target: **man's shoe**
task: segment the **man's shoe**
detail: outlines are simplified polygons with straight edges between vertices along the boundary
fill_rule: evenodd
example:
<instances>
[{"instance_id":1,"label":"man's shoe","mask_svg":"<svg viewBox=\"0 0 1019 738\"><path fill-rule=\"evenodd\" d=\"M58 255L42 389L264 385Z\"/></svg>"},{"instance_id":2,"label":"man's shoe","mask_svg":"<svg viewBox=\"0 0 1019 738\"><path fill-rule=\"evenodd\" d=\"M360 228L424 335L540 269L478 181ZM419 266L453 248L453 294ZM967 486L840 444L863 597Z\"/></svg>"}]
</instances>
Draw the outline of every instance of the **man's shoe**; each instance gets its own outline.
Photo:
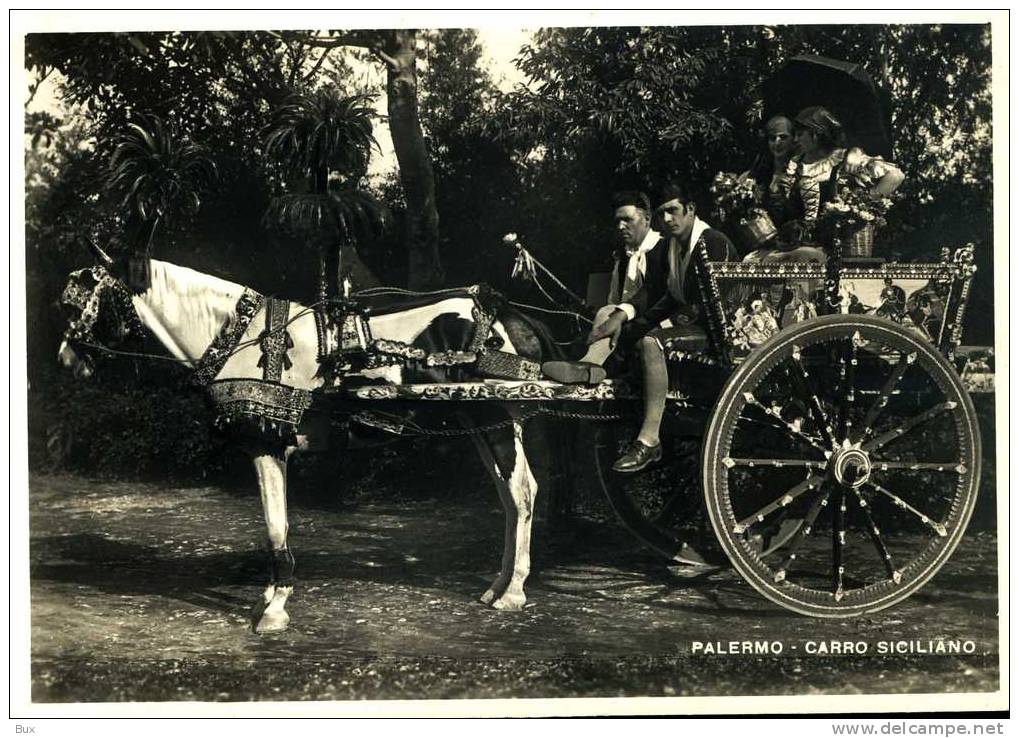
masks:
<instances>
[{"instance_id":1,"label":"man's shoe","mask_svg":"<svg viewBox=\"0 0 1019 738\"><path fill-rule=\"evenodd\" d=\"M601 366L590 362L570 361L549 361L542 364L542 373L548 378L566 384L598 384L606 379L606 370Z\"/></svg>"},{"instance_id":2,"label":"man's shoe","mask_svg":"<svg viewBox=\"0 0 1019 738\"><path fill-rule=\"evenodd\" d=\"M650 448L639 440L635 440L624 455L619 458L612 467L614 471L624 473L634 473L642 470L651 464L662 459L662 448L660 443Z\"/></svg>"}]
</instances>

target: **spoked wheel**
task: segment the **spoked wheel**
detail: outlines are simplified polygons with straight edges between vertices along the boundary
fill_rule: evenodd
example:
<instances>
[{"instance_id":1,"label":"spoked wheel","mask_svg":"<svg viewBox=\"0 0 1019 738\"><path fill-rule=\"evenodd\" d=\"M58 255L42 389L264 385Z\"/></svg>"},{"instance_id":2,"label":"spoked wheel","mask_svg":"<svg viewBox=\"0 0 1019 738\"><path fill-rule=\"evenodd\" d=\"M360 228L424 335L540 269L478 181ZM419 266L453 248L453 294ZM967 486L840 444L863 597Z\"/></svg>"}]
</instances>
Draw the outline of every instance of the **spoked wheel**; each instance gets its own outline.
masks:
<instances>
[{"instance_id":1,"label":"spoked wheel","mask_svg":"<svg viewBox=\"0 0 1019 738\"><path fill-rule=\"evenodd\" d=\"M780 333L752 353L729 379L709 423L702 460L702 477L709 516L719 542L739 573L767 598L795 612L822 617L850 617L883 609L904 600L936 574L958 544L973 510L980 474L980 441L973 405L953 367L929 342L900 325L872 317L835 315L804 322Z\"/></svg>"},{"instance_id":2,"label":"spoked wheel","mask_svg":"<svg viewBox=\"0 0 1019 738\"><path fill-rule=\"evenodd\" d=\"M663 459L638 473L622 474L612 470L612 466L637 434L639 423L637 418L599 426L594 443L595 465L597 479L619 521L644 544L671 562L700 565L724 563L724 556L712 539L707 546L704 541L711 538L704 513L698 478L700 440L669 434L663 436Z\"/></svg>"}]
</instances>

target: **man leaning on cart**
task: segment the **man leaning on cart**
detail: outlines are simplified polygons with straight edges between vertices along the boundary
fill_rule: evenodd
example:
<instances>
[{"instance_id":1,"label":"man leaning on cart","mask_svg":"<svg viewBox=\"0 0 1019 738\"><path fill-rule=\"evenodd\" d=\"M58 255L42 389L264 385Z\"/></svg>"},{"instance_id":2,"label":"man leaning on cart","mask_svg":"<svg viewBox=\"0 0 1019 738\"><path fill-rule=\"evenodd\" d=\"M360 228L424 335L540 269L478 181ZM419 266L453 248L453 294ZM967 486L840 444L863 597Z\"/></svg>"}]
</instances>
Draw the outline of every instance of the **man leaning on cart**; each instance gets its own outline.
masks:
<instances>
[{"instance_id":1,"label":"man leaning on cart","mask_svg":"<svg viewBox=\"0 0 1019 738\"><path fill-rule=\"evenodd\" d=\"M661 459L662 451L659 436L669 385L664 346L678 347L690 353L703 352L707 346L707 335L704 323L705 315L692 263L697 245L704 244L708 261L729 261L737 259L736 250L728 237L699 218L688 188L678 183L671 183L663 187L656 200L655 212L668 239L665 254L665 288L660 297L639 315L632 312L632 306L612 305L600 312L588 341L593 349L607 340L610 349L615 347L627 323L629 341L636 345L641 364L644 387L644 418L638 436L613 466L614 471L627 473L636 472ZM600 364L608 353L590 350L581 362L550 362L543 366L546 375L559 381L596 383L604 377L604 370L594 371L592 360Z\"/></svg>"}]
</instances>

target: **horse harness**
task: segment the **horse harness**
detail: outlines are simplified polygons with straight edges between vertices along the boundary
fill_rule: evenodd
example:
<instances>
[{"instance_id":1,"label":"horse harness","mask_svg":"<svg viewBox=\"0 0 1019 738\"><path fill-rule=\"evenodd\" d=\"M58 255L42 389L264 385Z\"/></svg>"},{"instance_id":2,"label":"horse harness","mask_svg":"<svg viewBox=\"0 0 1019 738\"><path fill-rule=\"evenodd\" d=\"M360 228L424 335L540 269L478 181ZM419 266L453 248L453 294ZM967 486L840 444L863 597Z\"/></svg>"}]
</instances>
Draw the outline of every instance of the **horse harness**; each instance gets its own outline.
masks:
<instances>
[{"instance_id":1,"label":"horse harness","mask_svg":"<svg viewBox=\"0 0 1019 738\"><path fill-rule=\"evenodd\" d=\"M512 353L501 351L504 340L491 331L503 297L484 284L465 288L410 296L411 305L372 306L366 301L347 298L330 300L315 310L320 375L328 386L335 386L346 374L389 366L406 366L415 364L429 369L473 365L481 376L509 379L532 380L541 378L540 364ZM472 299L472 333L463 348L433 351L404 342L372 337L368 320L370 316L411 308L415 299L432 299L436 294Z\"/></svg>"},{"instance_id":2,"label":"horse harness","mask_svg":"<svg viewBox=\"0 0 1019 738\"><path fill-rule=\"evenodd\" d=\"M131 293L126 286L102 265L96 265L90 268L80 269L71 274L61 298L62 303L80 310L80 315L71 321L64 335L65 340L93 346L98 342L94 334L104 298L113 307L117 318L117 329L129 335L144 336L144 328L133 306ZM86 283L92 281L91 287Z\"/></svg>"},{"instance_id":3,"label":"horse harness","mask_svg":"<svg viewBox=\"0 0 1019 738\"><path fill-rule=\"evenodd\" d=\"M263 441L288 444L295 443L296 430L314 398L311 391L282 384L283 371L291 366L287 351L295 345L288 331L290 301L264 296L247 287L239 298L235 310L195 366L191 383L206 389L216 412L214 423L219 429ZM327 386L336 386L349 373L392 366L452 367L472 364L482 376L516 379L540 379L540 363L500 350L504 340L492 331L501 296L483 285L450 292L473 300L472 319L473 331L463 349L431 351L407 343L372 337L368 318L372 311L366 304L350 299L331 300L314 307L320 376ZM254 320L264 307L265 327L256 340L263 354L256 365L262 369L262 378L216 379Z\"/></svg>"}]
</instances>

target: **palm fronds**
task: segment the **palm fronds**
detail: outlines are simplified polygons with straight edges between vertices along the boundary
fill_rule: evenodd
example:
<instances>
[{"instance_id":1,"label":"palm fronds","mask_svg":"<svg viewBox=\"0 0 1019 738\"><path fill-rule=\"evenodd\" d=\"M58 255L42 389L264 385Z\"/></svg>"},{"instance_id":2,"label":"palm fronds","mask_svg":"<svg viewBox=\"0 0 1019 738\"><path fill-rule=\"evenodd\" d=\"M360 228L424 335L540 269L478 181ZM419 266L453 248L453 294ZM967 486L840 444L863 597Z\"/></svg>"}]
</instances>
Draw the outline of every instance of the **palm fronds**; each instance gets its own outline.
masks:
<instances>
[{"instance_id":1,"label":"palm fronds","mask_svg":"<svg viewBox=\"0 0 1019 738\"><path fill-rule=\"evenodd\" d=\"M372 133L373 111L368 97L363 95L341 96L327 88L310 95L293 95L273 114L271 122L263 131L264 149L266 156L310 172L335 169L347 172L364 172L373 147L378 149L378 144Z\"/></svg>"},{"instance_id":2,"label":"palm fronds","mask_svg":"<svg viewBox=\"0 0 1019 738\"><path fill-rule=\"evenodd\" d=\"M388 224L388 210L368 193L347 184L334 188L329 185L330 173L338 170L347 182L357 181L365 172L373 148L379 149L372 132L374 114L369 97L363 95L341 96L334 89L324 88L307 95L293 95L274 112L270 123L263 131L264 150L267 158L308 177L312 193L285 193L273 199L265 216L266 223L306 233L327 233L339 244L379 236Z\"/></svg>"},{"instance_id":3,"label":"palm fronds","mask_svg":"<svg viewBox=\"0 0 1019 738\"><path fill-rule=\"evenodd\" d=\"M158 116L141 114L127 125L127 130L118 138L109 163L106 190L119 201L120 206L143 221L166 218L178 211L193 212L200 208L201 194L217 177L216 165L199 146L181 141L178 128L172 123L164 123Z\"/></svg>"},{"instance_id":4,"label":"palm fronds","mask_svg":"<svg viewBox=\"0 0 1019 738\"><path fill-rule=\"evenodd\" d=\"M265 216L266 223L302 232L327 230L338 235L340 243L348 243L354 240L378 238L388 225L390 218L388 209L367 192L349 186L324 193L287 194L273 199Z\"/></svg>"}]
</instances>

